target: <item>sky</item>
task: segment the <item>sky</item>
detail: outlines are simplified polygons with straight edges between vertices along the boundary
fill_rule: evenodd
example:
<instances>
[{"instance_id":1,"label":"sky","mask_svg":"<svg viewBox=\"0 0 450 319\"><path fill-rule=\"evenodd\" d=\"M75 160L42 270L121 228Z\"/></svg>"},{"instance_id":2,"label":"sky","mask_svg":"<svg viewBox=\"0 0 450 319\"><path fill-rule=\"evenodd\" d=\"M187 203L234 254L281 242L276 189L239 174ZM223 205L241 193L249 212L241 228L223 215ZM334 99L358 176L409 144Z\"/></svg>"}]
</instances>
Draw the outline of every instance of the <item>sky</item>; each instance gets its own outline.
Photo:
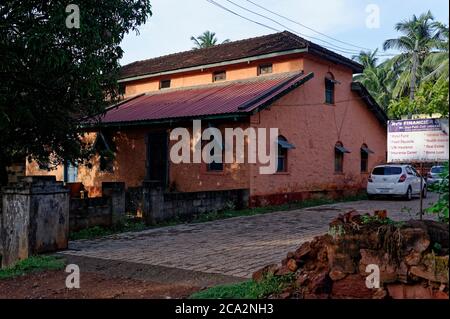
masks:
<instances>
[{"instance_id":1,"label":"sky","mask_svg":"<svg viewBox=\"0 0 450 319\"><path fill-rule=\"evenodd\" d=\"M350 57L362 48L372 49L379 48L380 60L386 59L385 54L395 54L395 51L384 52L381 48L384 40L397 37L398 33L393 29L396 23L430 10L437 20L449 24L449 0L303 0L250 0L253 2L293 21L289 21L266 11L247 0L212 0L240 15L266 25L273 29L245 20L205 0L151 0L153 14L145 25L141 26L139 34L133 32L126 35L122 43L124 54L120 64L124 65L136 61L187 50L193 47L191 36L197 36L207 30L215 32L220 42L225 39L238 40L273 33L289 29L315 43L326 46L340 54ZM270 18L270 20L239 8L236 4Z\"/></svg>"}]
</instances>

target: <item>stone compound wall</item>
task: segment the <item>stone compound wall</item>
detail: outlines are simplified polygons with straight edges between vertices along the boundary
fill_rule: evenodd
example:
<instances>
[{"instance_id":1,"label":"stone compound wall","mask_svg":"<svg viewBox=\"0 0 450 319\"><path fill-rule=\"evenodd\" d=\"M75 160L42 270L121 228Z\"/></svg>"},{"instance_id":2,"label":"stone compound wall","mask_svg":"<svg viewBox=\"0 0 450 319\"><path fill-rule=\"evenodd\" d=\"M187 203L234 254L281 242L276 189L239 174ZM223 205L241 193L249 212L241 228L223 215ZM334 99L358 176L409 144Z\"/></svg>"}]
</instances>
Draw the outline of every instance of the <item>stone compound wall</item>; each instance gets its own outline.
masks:
<instances>
[{"instance_id":1,"label":"stone compound wall","mask_svg":"<svg viewBox=\"0 0 450 319\"><path fill-rule=\"evenodd\" d=\"M151 224L156 222L170 219L176 217L189 218L195 215L230 208L241 209L247 206L249 193L247 189L242 189L219 191L195 192L165 192L159 187L146 183L143 188L143 213L146 223Z\"/></svg>"},{"instance_id":2,"label":"stone compound wall","mask_svg":"<svg viewBox=\"0 0 450 319\"><path fill-rule=\"evenodd\" d=\"M6 267L35 254L49 252L67 248L69 229L69 199L68 192L60 182L56 182L55 177L24 177L18 182L2 189L2 207L0 239L2 243L2 267Z\"/></svg>"},{"instance_id":3,"label":"stone compound wall","mask_svg":"<svg viewBox=\"0 0 450 319\"><path fill-rule=\"evenodd\" d=\"M84 198L70 198L70 231L76 231L95 226L111 227L111 226L121 222L125 217L125 183L108 183L104 182L102 185L102 197Z\"/></svg>"}]
</instances>

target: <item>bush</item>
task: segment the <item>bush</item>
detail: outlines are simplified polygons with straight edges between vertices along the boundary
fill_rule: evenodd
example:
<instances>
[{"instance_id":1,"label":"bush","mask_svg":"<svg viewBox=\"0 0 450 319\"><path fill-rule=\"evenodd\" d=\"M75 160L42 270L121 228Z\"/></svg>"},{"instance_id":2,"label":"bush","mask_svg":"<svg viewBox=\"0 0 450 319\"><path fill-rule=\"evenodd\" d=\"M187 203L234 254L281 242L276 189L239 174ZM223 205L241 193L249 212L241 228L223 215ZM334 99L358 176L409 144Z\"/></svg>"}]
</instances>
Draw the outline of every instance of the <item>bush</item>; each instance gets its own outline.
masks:
<instances>
[{"instance_id":1,"label":"bush","mask_svg":"<svg viewBox=\"0 0 450 319\"><path fill-rule=\"evenodd\" d=\"M427 212L432 213L437 215L439 220L446 223L449 223L449 164L448 162L444 164L444 168L440 176L442 177L442 181L436 184L430 185L429 189L438 193L439 195L439 199L434 205L427 209Z\"/></svg>"}]
</instances>

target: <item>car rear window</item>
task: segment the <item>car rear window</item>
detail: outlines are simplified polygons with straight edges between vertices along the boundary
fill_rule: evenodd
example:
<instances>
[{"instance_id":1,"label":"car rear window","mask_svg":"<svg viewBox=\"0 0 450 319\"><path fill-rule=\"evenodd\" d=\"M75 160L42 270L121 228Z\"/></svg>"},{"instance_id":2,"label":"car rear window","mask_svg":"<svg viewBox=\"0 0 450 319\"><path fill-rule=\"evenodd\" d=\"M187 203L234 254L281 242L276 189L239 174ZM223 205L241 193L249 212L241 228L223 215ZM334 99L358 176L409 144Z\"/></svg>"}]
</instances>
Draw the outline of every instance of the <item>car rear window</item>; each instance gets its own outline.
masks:
<instances>
[{"instance_id":1,"label":"car rear window","mask_svg":"<svg viewBox=\"0 0 450 319\"><path fill-rule=\"evenodd\" d=\"M400 167L391 167L388 166L384 167L375 167L372 173L374 175L398 175L402 173L402 168Z\"/></svg>"},{"instance_id":2,"label":"car rear window","mask_svg":"<svg viewBox=\"0 0 450 319\"><path fill-rule=\"evenodd\" d=\"M442 173L443 169L442 167L432 167L431 170L432 174L433 173L439 174Z\"/></svg>"}]
</instances>

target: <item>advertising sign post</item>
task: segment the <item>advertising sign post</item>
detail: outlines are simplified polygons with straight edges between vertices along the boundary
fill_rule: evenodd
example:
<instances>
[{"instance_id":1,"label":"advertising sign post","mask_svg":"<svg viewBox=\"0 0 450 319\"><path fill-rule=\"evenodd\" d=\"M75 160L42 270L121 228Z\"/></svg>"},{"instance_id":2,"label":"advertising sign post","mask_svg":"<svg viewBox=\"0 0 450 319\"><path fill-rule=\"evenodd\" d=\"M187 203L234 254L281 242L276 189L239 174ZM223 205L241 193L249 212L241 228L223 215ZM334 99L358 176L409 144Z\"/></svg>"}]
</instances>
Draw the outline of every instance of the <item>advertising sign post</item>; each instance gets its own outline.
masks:
<instances>
[{"instance_id":1,"label":"advertising sign post","mask_svg":"<svg viewBox=\"0 0 450 319\"><path fill-rule=\"evenodd\" d=\"M423 163L430 163L449 161L449 139L448 132L444 131L441 119L417 119L413 120L400 120L388 121L387 144L388 150L387 163L415 163L420 164L420 172L423 176ZM423 179L421 175L420 210L420 219L422 219L423 211Z\"/></svg>"}]
</instances>

